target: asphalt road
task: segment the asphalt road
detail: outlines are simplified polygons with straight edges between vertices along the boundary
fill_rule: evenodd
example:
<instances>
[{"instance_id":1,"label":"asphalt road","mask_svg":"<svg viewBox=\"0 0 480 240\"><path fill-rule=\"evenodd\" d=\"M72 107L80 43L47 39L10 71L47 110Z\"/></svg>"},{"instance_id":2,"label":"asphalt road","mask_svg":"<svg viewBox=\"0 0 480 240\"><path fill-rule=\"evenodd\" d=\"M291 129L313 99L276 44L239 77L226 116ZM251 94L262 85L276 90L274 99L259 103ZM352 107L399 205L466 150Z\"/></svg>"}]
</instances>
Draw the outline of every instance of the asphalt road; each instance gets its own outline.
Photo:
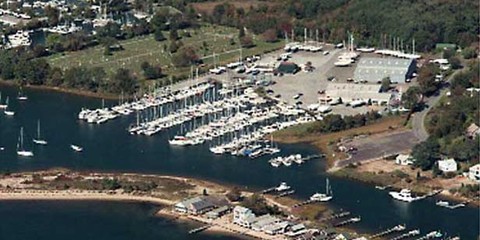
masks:
<instances>
[{"instance_id":1,"label":"asphalt road","mask_svg":"<svg viewBox=\"0 0 480 240\"><path fill-rule=\"evenodd\" d=\"M425 118L427 114L439 101L443 95L445 95L448 90L449 89L444 87L440 90L438 94L432 96L424 99L424 103L428 106L422 110L422 111L414 113L412 117L412 130L414 134L415 137L421 141L425 141L428 137L429 135L425 127ZM450 82L456 74L460 72L460 70L457 70L446 79L446 82Z\"/></svg>"}]
</instances>

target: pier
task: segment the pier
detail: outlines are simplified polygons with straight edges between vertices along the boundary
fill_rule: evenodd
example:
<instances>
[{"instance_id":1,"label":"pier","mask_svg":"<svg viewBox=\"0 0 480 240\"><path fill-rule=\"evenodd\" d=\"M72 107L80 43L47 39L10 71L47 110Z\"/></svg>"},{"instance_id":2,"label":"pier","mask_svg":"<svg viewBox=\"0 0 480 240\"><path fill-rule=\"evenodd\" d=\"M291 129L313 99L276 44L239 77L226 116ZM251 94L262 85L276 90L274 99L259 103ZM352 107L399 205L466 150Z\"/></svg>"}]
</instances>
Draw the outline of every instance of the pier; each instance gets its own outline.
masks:
<instances>
[{"instance_id":1,"label":"pier","mask_svg":"<svg viewBox=\"0 0 480 240\"><path fill-rule=\"evenodd\" d=\"M291 191L287 191L280 194L275 197L277 198L283 197L294 194L295 192L295 190L289 190Z\"/></svg>"},{"instance_id":2,"label":"pier","mask_svg":"<svg viewBox=\"0 0 480 240\"><path fill-rule=\"evenodd\" d=\"M194 234L205 230L213 226L211 225L205 225L194 229L191 229L189 232L189 234Z\"/></svg>"},{"instance_id":3,"label":"pier","mask_svg":"<svg viewBox=\"0 0 480 240\"><path fill-rule=\"evenodd\" d=\"M344 221L342 221L336 224L334 224L335 227L339 227L354 223L362 221L361 220L360 215L359 217L355 217L348 219Z\"/></svg>"},{"instance_id":4,"label":"pier","mask_svg":"<svg viewBox=\"0 0 480 240\"><path fill-rule=\"evenodd\" d=\"M390 234L394 232L400 232L404 230L405 230L405 225L398 225L394 227L386 230L382 232L376 234L371 237L373 239L382 237Z\"/></svg>"},{"instance_id":5,"label":"pier","mask_svg":"<svg viewBox=\"0 0 480 240\"><path fill-rule=\"evenodd\" d=\"M408 232L394 238L390 239L391 240L399 240L404 239L409 237L413 237L418 235L420 234L420 230L416 229L417 230L412 230Z\"/></svg>"},{"instance_id":6,"label":"pier","mask_svg":"<svg viewBox=\"0 0 480 240\"><path fill-rule=\"evenodd\" d=\"M344 211L339 213L333 214L330 216L319 220L322 221L328 221L344 217L349 216L351 213L347 211Z\"/></svg>"},{"instance_id":7,"label":"pier","mask_svg":"<svg viewBox=\"0 0 480 240\"><path fill-rule=\"evenodd\" d=\"M317 202L319 201L313 200L307 200L305 201L304 201L300 203L298 203L292 206L292 208L295 208L310 204Z\"/></svg>"},{"instance_id":8,"label":"pier","mask_svg":"<svg viewBox=\"0 0 480 240\"><path fill-rule=\"evenodd\" d=\"M273 187L266 189L261 192L263 194L267 194L272 192L276 190L276 187Z\"/></svg>"}]
</instances>

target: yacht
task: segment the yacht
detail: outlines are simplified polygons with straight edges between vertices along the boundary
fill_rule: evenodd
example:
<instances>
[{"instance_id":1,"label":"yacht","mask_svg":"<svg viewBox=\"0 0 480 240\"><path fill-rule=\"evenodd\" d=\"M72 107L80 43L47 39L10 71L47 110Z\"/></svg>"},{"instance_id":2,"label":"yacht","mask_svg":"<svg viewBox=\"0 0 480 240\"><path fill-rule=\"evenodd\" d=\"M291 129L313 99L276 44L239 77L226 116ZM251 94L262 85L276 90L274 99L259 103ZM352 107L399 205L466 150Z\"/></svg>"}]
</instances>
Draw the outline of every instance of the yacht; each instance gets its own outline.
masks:
<instances>
[{"instance_id":1,"label":"yacht","mask_svg":"<svg viewBox=\"0 0 480 240\"><path fill-rule=\"evenodd\" d=\"M279 192L289 190L291 187L286 184L288 183L284 182L280 182L282 183L277 187L274 189Z\"/></svg>"},{"instance_id":2,"label":"yacht","mask_svg":"<svg viewBox=\"0 0 480 240\"><path fill-rule=\"evenodd\" d=\"M78 152L82 152L83 150L83 148L79 146L71 144L70 146L74 151Z\"/></svg>"},{"instance_id":3,"label":"yacht","mask_svg":"<svg viewBox=\"0 0 480 240\"><path fill-rule=\"evenodd\" d=\"M23 140L23 127L21 127L20 132L19 140L17 144L17 154L18 156L29 157L33 157L34 155L32 151L29 151L24 149Z\"/></svg>"},{"instance_id":4,"label":"yacht","mask_svg":"<svg viewBox=\"0 0 480 240\"><path fill-rule=\"evenodd\" d=\"M311 201L325 202L330 201L333 197L332 191L330 187L328 177L326 180L326 192L324 193L317 193L313 194L310 198Z\"/></svg>"},{"instance_id":5,"label":"yacht","mask_svg":"<svg viewBox=\"0 0 480 240\"><path fill-rule=\"evenodd\" d=\"M403 189L399 192L392 191L388 193L394 198L394 199L406 202L410 202L422 199L424 197L416 197L412 196L411 191L412 190L407 189Z\"/></svg>"},{"instance_id":6,"label":"yacht","mask_svg":"<svg viewBox=\"0 0 480 240\"><path fill-rule=\"evenodd\" d=\"M5 102L6 108L5 106L4 114L8 116L14 116L15 114L15 112L10 110L9 109L9 99L7 96L6 100L6 104Z\"/></svg>"},{"instance_id":7,"label":"yacht","mask_svg":"<svg viewBox=\"0 0 480 240\"><path fill-rule=\"evenodd\" d=\"M37 124L37 136L36 140L34 137L33 141L35 144L42 145L47 145L48 143L47 141L42 139L40 136L40 121L38 121Z\"/></svg>"},{"instance_id":8,"label":"yacht","mask_svg":"<svg viewBox=\"0 0 480 240\"><path fill-rule=\"evenodd\" d=\"M182 146L191 145L192 141L190 139L183 136L174 136L174 138L168 141L170 145L175 145Z\"/></svg>"}]
</instances>

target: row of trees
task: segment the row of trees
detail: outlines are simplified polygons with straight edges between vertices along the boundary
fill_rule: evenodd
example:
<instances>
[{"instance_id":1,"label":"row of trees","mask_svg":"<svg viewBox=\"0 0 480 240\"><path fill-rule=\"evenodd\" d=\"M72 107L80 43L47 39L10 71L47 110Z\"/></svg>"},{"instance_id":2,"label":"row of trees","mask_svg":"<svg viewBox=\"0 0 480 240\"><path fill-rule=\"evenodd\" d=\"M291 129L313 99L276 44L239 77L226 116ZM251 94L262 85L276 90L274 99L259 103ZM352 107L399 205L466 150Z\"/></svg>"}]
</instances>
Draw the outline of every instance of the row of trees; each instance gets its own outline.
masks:
<instances>
[{"instance_id":1,"label":"row of trees","mask_svg":"<svg viewBox=\"0 0 480 240\"><path fill-rule=\"evenodd\" d=\"M371 111L364 114L359 114L351 116L346 116L342 117L341 115L337 114L331 114L324 117L323 121L318 121L313 124L308 130L309 132L330 133L363 126L372 123L382 117L378 112Z\"/></svg>"},{"instance_id":2,"label":"row of trees","mask_svg":"<svg viewBox=\"0 0 480 240\"><path fill-rule=\"evenodd\" d=\"M4 50L0 51L0 78L4 80L16 81L20 84L57 86L85 90L96 92L119 93L133 93L137 87L137 80L129 70L121 68L115 73L109 76L101 67L88 68L84 67L74 67L64 70L56 67L52 68L44 58L34 58L31 52L27 52L19 49L20 50ZM145 66L144 71L150 74L150 71L157 71L155 67Z\"/></svg>"},{"instance_id":3,"label":"row of trees","mask_svg":"<svg viewBox=\"0 0 480 240\"><path fill-rule=\"evenodd\" d=\"M289 33L293 30L296 36L303 36L303 28L319 29L319 37L332 41L341 41L346 39L347 30L353 32L360 44L373 45L382 45L386 47L391 44L393 38L399 38L409 43L415 38L417 50L426 51L433 49L436 42L447 42L456 43L463 47L469 46L477 40L479 16L475 10L480 6L476 1L464 1L460 3L453 1L437 1L433 3L422 1L407 1L387 0L383 1L371 0L359 1L337 0L328 1L308 0L288 0L280 2L264 3L248 8L236 8L233 4L225 3L218 3L211 12L202 12L206 20L213 23L238 27L243 26L257 34L264 33L268 30L274 29L279 37L283 37L284 32Z\"/></svg>"}]
</instances>

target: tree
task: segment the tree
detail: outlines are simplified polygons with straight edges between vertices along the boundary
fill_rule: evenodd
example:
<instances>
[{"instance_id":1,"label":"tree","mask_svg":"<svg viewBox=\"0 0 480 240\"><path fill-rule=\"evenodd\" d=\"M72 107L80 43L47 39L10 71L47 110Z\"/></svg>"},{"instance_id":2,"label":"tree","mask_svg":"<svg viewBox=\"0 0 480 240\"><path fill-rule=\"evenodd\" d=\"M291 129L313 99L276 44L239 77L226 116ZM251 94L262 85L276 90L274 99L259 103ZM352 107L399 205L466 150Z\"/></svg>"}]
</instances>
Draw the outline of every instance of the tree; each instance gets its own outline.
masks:
<instances>
[{"instance_id":1,"label":"tree","mask_svg":"<svg viewBox=\"0 0 480 240\"><path fill-rule=\"evenodd\" d=\"M430 169L438 158L440 146L438 143L437 139L432 138L430 137L425 141L418 144L413 147L412 152L412 157L414 160L414 166L419 167L424 171Z\"/></svg>"},{"instance_id":2,"label":"tree","mask_svg":"<svg viewBox=\"0 0 480 240\"><path fill-rule=\"evenodd\" d=\"M387 92L390 88L391 81L389 77L386 77L382 79L381 86L381 91L383 92Z\"/></svg>"},{"instance_id":3,"label":"tree","mask_svg":"<svg viewBox=\"0 0 480 240\"><path fill-rule=\"evenodd\" d=\"M187 46L188 47L183 47L179 49L177 53L175 53L172 57L172 62L175 66L180 67L185 67L194 64L198 62L199 58L194 49L193 47Z\"/></svg>"},{"instance_id":4,"label":"tree","mask_svg":"<svg viewBox=\"0 0 480 240\"><path fill-rule=\"evenodd\" d=\"M245 30L243 26L242 25L239 29L239 39L243 38L244 36L245 38L246 33L245 35Z\"/></svg>"},{"instance_id":5,"label":"tree","mask_svg":"<svg viewBox=\"0 0 480 240\"><path fill-rule=\"evenodd\" d=\"M477 53L475 48L471 47L470 47L463 49L462 54L465 59L470 59L475 58L477 57Z\"/></svg>"},{"instance_id":6,"label":"tree","mask_svg":"<svg viewBox=\"0 0 480 240\"><path fill-rule=\"evenodd\" d=\"M448 59L448 60L451 66L454 70L462 68L461 62L457 57L453 56Z\"/></svg>"},{"instance_id":7,"label":"tree","mask_svg":"<svg viewBox=\"0 0 480 240\"><path fill-rule=\"evenodd\" d=\"M437 91L438 87L438 84L435 79L435 76L438 71L437 67L436 66L432 64L428 64L420 69L418 77L418 82L422 93L428 96L432 94Z\"/></svg>"},{"instance_id":8,"label":"tree","mask_svg":"<svg viewBox=\"0 0 480 240\"><path fill-rule=\"evenodd\" d=\"M120 93L122 92L130 94L134 92L136 88L136 81L134 77L131 73L129 69L119 68L115 74L112 79L112 83L111 92L116 93Z\"/></svg>"},{"instance_id":9,"label":"tree","mask_svg":"<svg viewBox=\"0 0 480 240\"><path fill-rule=\"evenodd\" d=\"M179 39L178 32L176 29L171 29L169 33L169 40L171 41L175 41Z\"/></svg>"},{"instance_id":10,"label":"tree","mask_svg":"<svg viewBox=\"0 0 480 240\"><path fill-rule=\"evenodd\" d=\"M402 103L405 108L410 109L411 113L412 112L418 109L420 103L421 95L421 90L420 88L416 86L412 86L403 94L402 95Z\"/></svg>"},{"instance_id":11,"label":"tree","mask_svg":"<svg viewBox=\"0 0 480 240\"><path fill-rule=\"evenodd\" d=\"M252 37L248 36L245 36L240 38L240 43L243 48L250 48L256 45L254 43Z\"/></svg>"},{"instance_id":12,"label":"tree","mask_svg":"<svg viewBox=\"0 0 480 240\"><path fill-rule=\"evenodd\" d=\"M179 47L177 41L171 41L170 46L169 44L169 49L170 53L174 53L178 51Z\"/></svg>"},{"instance_id":13,"label":"tree","mask_svg":"<svg viewBox=\"0 0 480 240\"><path fill-rule=\"evenodd\" d=\"M226 194L227 199L230 201L235 202L241 200L241 192L239 188L235 187L233 189Z\"/></svg>"},{"instance_id":14,"label":"tree","mask_svg":"<svg viewBox=\"0 0 480 240\"><path fill-rule=\"evenodd\" d=\"M166 40L165 36L163 34L162 30L161 30L158 28L157 28L154 33L154 39L157 41L162 41Z\"/></svg>"},{"instance_id":15,"label":"tree","mask_svg":"<svg viewBox=\"0 0 480 240\"><path fill-rule=\"evenodd\" d=\"M274 42L278 41L277 32L275 29L269 29L263 33L263 37L266 42Z\"/></svg>"},{"instance_id":16,"label":"tree","mask_svg":"<svg viewBox=\"0 0 480 240\"><path fill-rule=\"evenodd\" d=\"M143 69L144 77L147 79L155 79L160 78L163 76L161 67L159 66L153 66L148 63L146 61L141 64L142 71Z\"/></svg>"}]
</instances>

